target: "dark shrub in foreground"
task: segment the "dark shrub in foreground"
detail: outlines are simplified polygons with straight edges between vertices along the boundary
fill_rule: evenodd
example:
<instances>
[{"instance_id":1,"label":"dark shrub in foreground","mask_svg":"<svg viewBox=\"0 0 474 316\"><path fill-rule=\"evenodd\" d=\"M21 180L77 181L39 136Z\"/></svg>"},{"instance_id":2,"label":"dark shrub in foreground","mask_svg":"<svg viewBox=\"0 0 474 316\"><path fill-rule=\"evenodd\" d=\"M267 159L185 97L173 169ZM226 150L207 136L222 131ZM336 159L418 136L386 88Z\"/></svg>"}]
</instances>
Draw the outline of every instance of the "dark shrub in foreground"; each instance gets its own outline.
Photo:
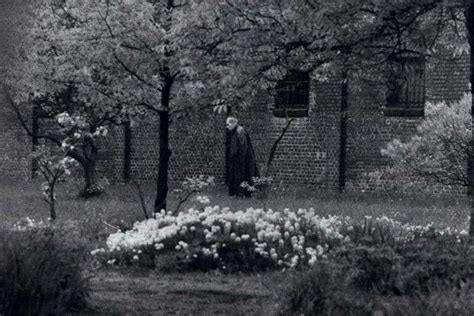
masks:
<instances>
[{"instance_id":1,"label":"dark shrub in foreground","mask_svg":"<svg viewBox=\"0 0 474 316\"><path fill-rule=\"evenodd\" d=\"M61 314L72 311L78 311L85 307L88 290L87 283L81 274L81 259L83 255L83 251L80 246L66 240L67 235L54 228L48 227L41 228L30 228L23 231L0 231L0 314L7 315L32 315Z\"/></svg>"},{"instance_id":2,"label":"dark shrub in foreground","mask_svg":"<svg viewBox=\"0 0 474 316\"><path fill-rule=\"evenodd\" d=\"M417 240L407 243L399 243L391 246L383 245L352 245L336 251L330 255L328 259L319 261L311 269L296 273L284 295L284 303L281 308L282 314L327 315L369 315L380 310L386 315L438 315L443 310L442 314L472 315L474 299L474 288L470 287L474 280L474 249L465 243L456 241L450 237Z\"/></svg>"}]
</instances>

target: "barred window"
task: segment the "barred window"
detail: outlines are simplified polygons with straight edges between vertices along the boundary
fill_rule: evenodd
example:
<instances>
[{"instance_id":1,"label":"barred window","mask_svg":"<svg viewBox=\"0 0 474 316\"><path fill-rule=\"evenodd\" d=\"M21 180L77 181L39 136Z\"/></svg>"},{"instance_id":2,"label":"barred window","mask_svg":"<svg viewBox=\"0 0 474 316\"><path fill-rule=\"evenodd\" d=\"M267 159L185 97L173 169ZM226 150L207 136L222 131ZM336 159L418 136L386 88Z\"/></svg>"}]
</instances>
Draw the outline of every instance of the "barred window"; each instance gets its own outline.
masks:
<instances>
[{"instance_id":1,"label":"barred window","mask_svg":"<svg viewBox=\"0 0 474 316\"><path fill-rule=\"evenodd\" d=\"M278 84L276 88L275 104L274 105L273 113L275 117L298 117L307 117L309 109L309 72L294 71L280 82Z\"/></svg>"},{"instance_id":2,"label":"barred window","mask_svg":"<svg viewBox=\"0 0 474 316\"><path fill-rule=\"evenodd\" d=\"M384 113L389 116L424 116L425 94L425 61L423 57L415 56L398 56L389 63L389 70L387 102Z\"/></svg>"}]
</instances>

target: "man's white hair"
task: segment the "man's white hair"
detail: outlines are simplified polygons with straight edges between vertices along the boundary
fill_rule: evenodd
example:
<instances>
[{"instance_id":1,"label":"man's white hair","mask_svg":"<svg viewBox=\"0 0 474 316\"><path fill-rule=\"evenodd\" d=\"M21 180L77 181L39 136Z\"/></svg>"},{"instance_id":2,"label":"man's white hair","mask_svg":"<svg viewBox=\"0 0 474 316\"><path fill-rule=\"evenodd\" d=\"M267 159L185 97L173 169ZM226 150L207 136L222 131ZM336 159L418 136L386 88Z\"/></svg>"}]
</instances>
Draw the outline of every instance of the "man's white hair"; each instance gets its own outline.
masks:
<instances>
[{"instance_id":1,"label":"man's white hair","mask_svg":"<svg viewBox=\"0 0 474 316\"><path fill-rule=\"evenodd\" d=\"M227 117L227 118L226 122L232 124L236 124L238 123L238 119L232 116L231 116Z\"/></svg>"}]
</instances>

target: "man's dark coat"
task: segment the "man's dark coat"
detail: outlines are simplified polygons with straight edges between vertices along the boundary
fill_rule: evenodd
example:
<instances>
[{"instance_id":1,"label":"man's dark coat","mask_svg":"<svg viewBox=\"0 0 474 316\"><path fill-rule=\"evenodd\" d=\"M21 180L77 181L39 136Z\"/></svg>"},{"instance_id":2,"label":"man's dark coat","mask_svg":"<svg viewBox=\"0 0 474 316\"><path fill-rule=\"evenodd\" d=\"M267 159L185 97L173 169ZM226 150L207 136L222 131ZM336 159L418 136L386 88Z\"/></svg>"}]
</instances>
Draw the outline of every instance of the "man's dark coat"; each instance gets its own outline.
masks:
<instances>
[{"instance_id":1,"label":"man's dark coat","mask_svg":"<svg viewBox=\"0 0 474 316\"><path fill-rule=\"evenodd\" d=\"M238 125L234 130L230 132L229 164L228 175L229 195L246 196L250 196L250 193L240 186L241 183L245 181L252 185L252 177L258 177L259 175L257 166L255 153L248 134L244 129L244 128Z\"/></svg>"}]
</instances>

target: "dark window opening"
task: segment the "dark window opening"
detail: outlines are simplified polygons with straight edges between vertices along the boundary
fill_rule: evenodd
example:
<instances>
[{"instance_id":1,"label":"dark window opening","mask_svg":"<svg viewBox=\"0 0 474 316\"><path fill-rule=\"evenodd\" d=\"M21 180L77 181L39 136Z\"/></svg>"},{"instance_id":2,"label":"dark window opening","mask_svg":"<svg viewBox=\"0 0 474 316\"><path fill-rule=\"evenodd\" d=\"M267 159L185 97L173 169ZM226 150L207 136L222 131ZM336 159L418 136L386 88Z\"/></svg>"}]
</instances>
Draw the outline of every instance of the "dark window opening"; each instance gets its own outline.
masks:
<instances>
[{"instance_id":1,"label":"dark window opening","mask_svg":"<svg viewBox=\"0 0 474 316\"><path fill-rule=\"evenodd\" d=\"M415 56L400 56L393 59L389 64L389 76L387 85L388 91L384 113L388 116L408 116L415 117L424 115L425 97L425 61L423 57Z\"/></svg>"},{"instance_id":2,"label":"dark window opening","mask_svg":"<svg viewBox=\"0 0 474 316\"><path fill-rule=\"evenodd\" d=\"M298 117L307 117L309 110L309 72L294 71L279 83L276 88L275 104L274 105L273 113L275 117L285 117L287 116L291 118Z\"/></svg>"}]
</instances>

